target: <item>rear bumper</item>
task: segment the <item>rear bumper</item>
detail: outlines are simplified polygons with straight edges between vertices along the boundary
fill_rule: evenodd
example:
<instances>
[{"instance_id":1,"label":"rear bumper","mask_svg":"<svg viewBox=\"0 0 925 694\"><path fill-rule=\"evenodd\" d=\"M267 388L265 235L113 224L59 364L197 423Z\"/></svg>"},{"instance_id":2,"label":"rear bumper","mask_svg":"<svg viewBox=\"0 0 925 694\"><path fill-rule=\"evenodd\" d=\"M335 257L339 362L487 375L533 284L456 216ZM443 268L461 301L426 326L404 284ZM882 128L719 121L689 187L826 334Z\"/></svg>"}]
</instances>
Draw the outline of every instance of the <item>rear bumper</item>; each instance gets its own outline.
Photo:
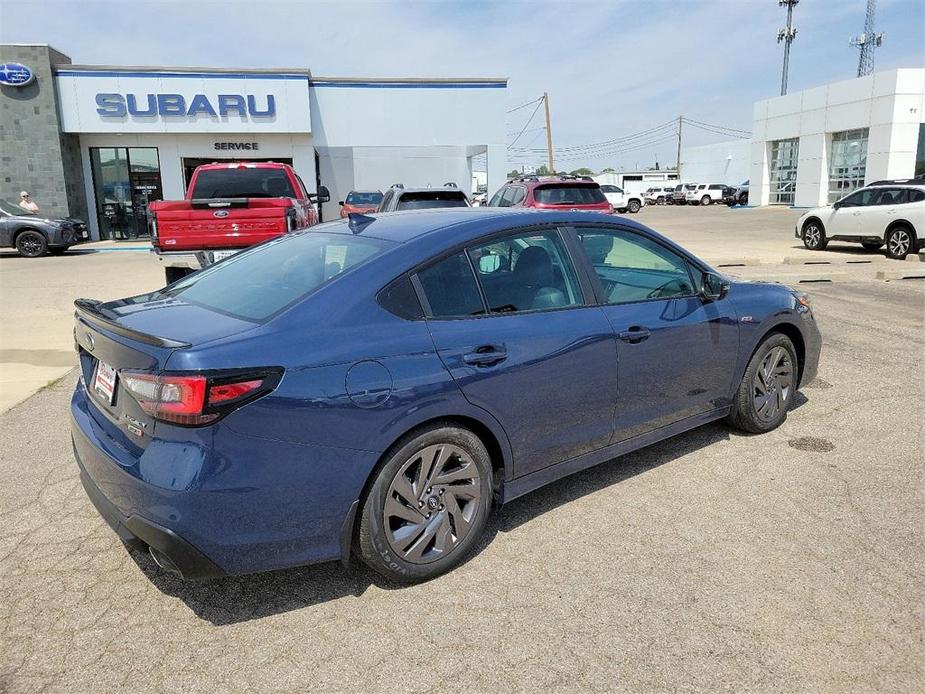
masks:
<instances>
[{"instance_id":1,"label":"rear bumper","mask_svg":"<svg viewBox=\"0 0 925 694\"><path fill-rule=\"evenodd\" d=\"M127 545L142 544L161 554L161 563L168 563L185 579L194 580L225 576L226 573L192 545L172 531L136 515L124 516L102 493L82 467L79 477L87 495L101 516Z\"/></svg>"},{"instance_id":2,"label":"rear bumper","mask_svg":"<svg viewBox=\"0 0 925 694\"><path fill-rule=\"evenodd\" d=\"M155 249L151 250L161 265L165 267L187 268L195 271L207 267L217 261L215 254L241 251L245 248L230 249L199 250L185 251L162 251Z\"/></svg>"}]
</instances>

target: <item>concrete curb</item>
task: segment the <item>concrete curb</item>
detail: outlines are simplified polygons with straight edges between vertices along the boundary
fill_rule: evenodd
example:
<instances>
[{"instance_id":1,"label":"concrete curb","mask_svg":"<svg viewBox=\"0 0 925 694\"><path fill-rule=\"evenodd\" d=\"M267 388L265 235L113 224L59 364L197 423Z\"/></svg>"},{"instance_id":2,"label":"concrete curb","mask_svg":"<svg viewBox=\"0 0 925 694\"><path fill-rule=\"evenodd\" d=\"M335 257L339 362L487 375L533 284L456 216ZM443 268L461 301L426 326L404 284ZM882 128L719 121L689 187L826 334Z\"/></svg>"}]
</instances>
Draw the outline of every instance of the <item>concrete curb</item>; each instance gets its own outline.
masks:
<instances>
[{"instance_id":1,"label":"concrete curb","mask_svg":"<svg viewBox=\"0 0 925 694\"><path fill-rule=\"evenodd\" d=\"M925 271L918 271L911 270L907 271L878 271L876 274L876 278L880 280L890 281L893 280L925 280Z\"/></svg>"}]
</instances>

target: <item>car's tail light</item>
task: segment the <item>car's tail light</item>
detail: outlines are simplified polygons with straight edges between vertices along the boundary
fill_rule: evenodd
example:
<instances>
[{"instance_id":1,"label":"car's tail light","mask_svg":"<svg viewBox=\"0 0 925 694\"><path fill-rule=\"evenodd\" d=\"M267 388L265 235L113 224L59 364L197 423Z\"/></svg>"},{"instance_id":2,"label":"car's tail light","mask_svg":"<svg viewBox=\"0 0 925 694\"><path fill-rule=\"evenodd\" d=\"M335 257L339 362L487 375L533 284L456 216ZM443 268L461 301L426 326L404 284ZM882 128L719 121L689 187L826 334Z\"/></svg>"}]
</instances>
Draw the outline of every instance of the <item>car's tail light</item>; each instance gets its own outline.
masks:
<instances>
[{"instance_id":1,"label":"car's tail light","mask_svg":"<svg viewBox=\"0 0 925 694\"><path fill-rule=\"evenodd\" d=\"M122 384L147 414L159 420L184 426L200 426L211 423L241 406L272 391L280 381L282 370L277 368L259 370L192 373L154 374L145 372L125 371L119 373Z\"/></svg>"}]
</instances>

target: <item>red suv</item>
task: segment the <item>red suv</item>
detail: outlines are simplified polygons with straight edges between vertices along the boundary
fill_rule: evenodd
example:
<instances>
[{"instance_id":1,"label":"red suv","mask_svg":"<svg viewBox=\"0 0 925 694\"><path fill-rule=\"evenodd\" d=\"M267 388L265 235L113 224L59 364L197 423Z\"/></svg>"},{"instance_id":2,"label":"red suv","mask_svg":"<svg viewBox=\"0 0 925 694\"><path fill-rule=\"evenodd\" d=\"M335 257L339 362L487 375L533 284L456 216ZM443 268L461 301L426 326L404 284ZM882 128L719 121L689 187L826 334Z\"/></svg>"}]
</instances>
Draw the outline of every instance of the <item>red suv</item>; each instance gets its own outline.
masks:
<instances>
[{"instance_id":1,"label":"red suv","mask_svg":"<svg viewBox=\"0 0 925 694\"><path fill-rule=\"evenodd\" d=\"M562 175L548 177L526 176L514 179L504 184L491 199L487 206L502 207L521 207L547 209L560 209L604 212L609 214L613 212L613 207L607 200L598 183L587 177L567 176Z\"/></svg>"}]
</instances>

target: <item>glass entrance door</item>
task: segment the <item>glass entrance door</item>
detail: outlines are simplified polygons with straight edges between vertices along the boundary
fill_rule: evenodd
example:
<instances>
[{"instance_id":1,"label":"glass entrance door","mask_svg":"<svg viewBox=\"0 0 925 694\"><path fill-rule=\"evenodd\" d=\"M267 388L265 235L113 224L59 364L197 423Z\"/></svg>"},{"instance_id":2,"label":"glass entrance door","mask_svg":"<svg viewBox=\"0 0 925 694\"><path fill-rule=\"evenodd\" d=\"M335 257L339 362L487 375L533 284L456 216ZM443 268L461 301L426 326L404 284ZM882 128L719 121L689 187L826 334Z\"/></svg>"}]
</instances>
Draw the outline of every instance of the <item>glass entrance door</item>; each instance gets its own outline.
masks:
<instances>
[{"instance_id":1,"label":"glass entrance door","mask_svg":"<svg viewBox=\"0 0 925 694\"><path fill-rule=\"evenodd\" d=\"M162 199L162 187L157 148L138 147L126 148L90 148L90 155L97 216L101 239L121 240L147 237L149 233L148 216L148 206L151 201Z\"/></svg>"}]
</instances>

